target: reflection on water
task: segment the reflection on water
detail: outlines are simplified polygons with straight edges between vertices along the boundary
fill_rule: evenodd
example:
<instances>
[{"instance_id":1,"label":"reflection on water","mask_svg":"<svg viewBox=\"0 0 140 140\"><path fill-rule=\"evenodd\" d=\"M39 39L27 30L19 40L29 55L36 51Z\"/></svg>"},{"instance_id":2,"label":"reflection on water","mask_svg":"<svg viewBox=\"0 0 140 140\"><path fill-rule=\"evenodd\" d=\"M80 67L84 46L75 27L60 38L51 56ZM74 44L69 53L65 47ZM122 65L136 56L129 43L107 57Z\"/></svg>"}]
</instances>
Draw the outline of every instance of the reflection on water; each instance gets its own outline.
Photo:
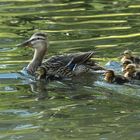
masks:
<instances>
[{"instance_id":1,"label":"reflection on water","mask_svg":"<svg viewBox=\"0 0 140 140\"><path fill-rule=\"evenodd\" d=\"M100 74L85 75L78 78L71 79L66 79L62 81L53 81L51 82L37 81L26 79L22 79L17 72L27 65L30 60L33 53L32 50L20 49L15 46L25 39L30 37L34 32L39 31L47 32L49 37L49 42L50 44L48 57L54 54L58 54L83 51L95 50L97 53L95 57L103 65L111 59L118 60L119 54L124 50L128 48L133 50L134 54L139 55L140 50L139 45L140 27L140 14L139 9L140 5L140 1L136 0L114 0L110 1L102 0L60 0L19 0L6 0L8 1L1 0L0 3L0 74L0 139L7 140L14 140L18 139L25 140L30 139L53 140L57 139L66 140L73 139L77 140L110 139L139 139L140 135L139 130L140 127L139 122L139 102L140 92L139 85L118 85L108 84L102 81L102 75Z\"/></svg>"}]
</instances>

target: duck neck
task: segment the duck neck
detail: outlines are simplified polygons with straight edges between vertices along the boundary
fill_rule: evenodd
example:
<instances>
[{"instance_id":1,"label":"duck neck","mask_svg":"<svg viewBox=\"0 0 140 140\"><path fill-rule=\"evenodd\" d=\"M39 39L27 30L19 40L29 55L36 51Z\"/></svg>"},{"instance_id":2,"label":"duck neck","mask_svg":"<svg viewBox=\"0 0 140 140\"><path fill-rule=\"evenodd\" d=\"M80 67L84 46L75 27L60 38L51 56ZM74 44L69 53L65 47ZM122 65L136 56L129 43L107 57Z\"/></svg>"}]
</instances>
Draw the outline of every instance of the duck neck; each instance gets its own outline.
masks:
<instances>
[{"instance_id":1,"label":"duck neck","mask_svg":"<svg viewBox=\"0 0 140 140\"><path fill-rule=\"evenodd\" d=\"M46 53L47 49L43 48L38 48L40 49L35 49L34 55L33 58L29 64L28 63L27 70L28 72L33 75L36 70L38 67L39 66L41 65L44 57Z\"/></svg>"}]
</instances>

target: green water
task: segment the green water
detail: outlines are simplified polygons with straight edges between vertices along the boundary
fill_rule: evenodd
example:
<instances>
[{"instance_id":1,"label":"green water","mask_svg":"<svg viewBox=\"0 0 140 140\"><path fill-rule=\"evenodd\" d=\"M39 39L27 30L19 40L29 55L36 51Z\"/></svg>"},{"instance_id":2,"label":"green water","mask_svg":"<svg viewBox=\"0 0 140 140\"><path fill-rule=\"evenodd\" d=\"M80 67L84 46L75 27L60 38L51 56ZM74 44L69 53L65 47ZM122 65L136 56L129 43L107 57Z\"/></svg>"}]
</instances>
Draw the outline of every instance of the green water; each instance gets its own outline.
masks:
<instances>
[{"instance_id":1,"label":"green water","mask_svg":"<svg viewBox=\"0 0 140 140\"><path fill-rule=\"evenodd\" d=\"M118 60L117 58L122 51L128 48L133 50L134 54L139 55L140 49L139 44L140 46L140 1L138 0L60 0L0 0L0 139L5 140L90 140L138 140L140 137L140 90L139 85L111 85L102 81L102 76L96 74L83 76L77 79L62 81L56 81L48 83L30 81L28 80L17 79L10 73L19 71L28 64L33 54L33 51L28 49L20 49L15 46L17 44L30 37L35 32L40 31L47 32L50 46L49 47L48 57L53 55L74 52L94 50L96 51L96 59L103 65L110 60ZM1 78L4 74L8 75L8 78Z\"/></svg>"}]
</instances>

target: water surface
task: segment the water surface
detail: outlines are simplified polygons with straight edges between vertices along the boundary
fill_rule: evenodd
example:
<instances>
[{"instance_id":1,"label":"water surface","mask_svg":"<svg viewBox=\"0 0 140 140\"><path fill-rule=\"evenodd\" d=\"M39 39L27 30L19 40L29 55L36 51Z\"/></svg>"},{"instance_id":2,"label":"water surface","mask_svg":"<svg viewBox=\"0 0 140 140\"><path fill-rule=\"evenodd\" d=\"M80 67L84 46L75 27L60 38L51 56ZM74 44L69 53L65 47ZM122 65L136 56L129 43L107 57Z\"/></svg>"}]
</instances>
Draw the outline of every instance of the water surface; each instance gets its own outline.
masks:
<instances>
[{"instance_id":1,"label":"water surface","mask_svg":"<svg viewBox=\"0 0 140 140\"><path fill-rule=\"evenodd\" d=\"M139 85L114 85L105 83L102 79L103 78L100 74L86 75L71 80L59 81L55 81L47 83L19 78L18 72L30 62L33 51L30 49L21 49L16 47L16 45L28 38L35 32L40 31L48 33L49 41L49 51L47 57L58 54L95 50L96 54L95 58L103 65L110 60L119 61L118 57L121 52L126 49L132 49L135 55L140 55L139 41L140 33L140 11L139 13L140 4L140 0L73 0L29 0L1 0L0 3L0 139L5 140L32 140L30 139L39 140L67 140L71 139L76 140L94 140L92 139L101 140L122 140L126 139L133 140L138 140L140 136L140 102L140 90Z\"/></svg>"}]
</instances>

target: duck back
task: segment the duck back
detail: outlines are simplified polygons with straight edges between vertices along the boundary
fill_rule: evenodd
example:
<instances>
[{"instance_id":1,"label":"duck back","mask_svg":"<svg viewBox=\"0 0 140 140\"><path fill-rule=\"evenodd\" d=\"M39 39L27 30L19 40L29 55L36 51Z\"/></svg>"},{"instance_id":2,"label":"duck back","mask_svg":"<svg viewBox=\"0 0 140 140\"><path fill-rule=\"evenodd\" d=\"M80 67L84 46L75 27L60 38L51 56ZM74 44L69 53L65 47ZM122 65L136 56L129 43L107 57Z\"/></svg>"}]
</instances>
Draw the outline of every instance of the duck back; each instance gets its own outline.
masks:
<instances>
[{"instance_id":1,"label":"duck back","mask_svg":"<svg viewBox=\"0 0 140 140\"><path fill-rule=\"evenodd\" d=\"M119 75L116 75L113 82L117 83L118 84L123 84L129 82L129 80L123 76Z\"/></svg>"},{"instance_id":2,"label":"duck back","mask_svg":"<svg viewBox=\"0 0 140 140\"><path fill-rule=\"evenodd\" d=\"M140 72L135 72L134 77L134 79L139 80L140 80Z\"/></svg>"}]
</instances>

